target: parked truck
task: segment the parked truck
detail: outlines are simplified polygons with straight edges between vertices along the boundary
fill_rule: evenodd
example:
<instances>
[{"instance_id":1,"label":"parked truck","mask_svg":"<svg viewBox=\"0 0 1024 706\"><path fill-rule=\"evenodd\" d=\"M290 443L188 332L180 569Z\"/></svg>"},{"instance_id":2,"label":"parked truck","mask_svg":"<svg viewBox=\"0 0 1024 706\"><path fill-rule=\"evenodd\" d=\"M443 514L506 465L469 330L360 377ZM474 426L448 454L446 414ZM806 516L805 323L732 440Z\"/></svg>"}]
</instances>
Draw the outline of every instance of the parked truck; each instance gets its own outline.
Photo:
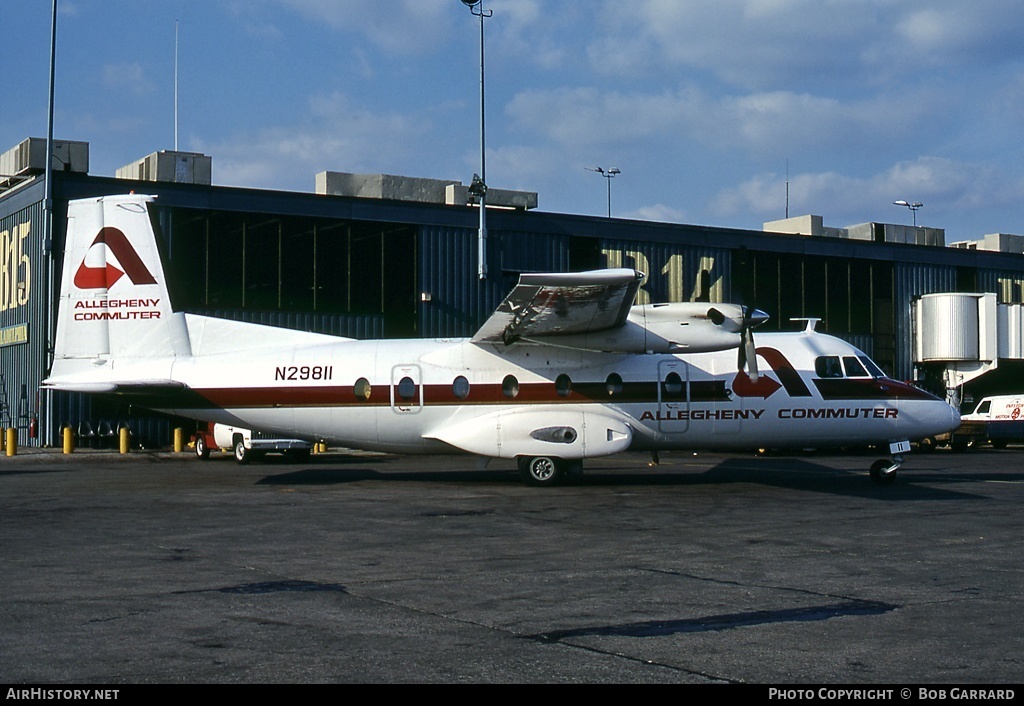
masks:
<instances>
[{"instance_id":1,"label":"parked truck","mask_svg":"<svg viewBox=\"0 0 1024 706\"><path fill-rule=\"evenodd\" d=\"M239 464L245 464L267 453L281 453L297 462L308 461L313 447L311 442L303 440L283 437L234 426L217 423L215 424L201 424L193 439L196 456L202 459L208 459L212 449L221 449L231 451Z\"/></svg>"}]
</instances>

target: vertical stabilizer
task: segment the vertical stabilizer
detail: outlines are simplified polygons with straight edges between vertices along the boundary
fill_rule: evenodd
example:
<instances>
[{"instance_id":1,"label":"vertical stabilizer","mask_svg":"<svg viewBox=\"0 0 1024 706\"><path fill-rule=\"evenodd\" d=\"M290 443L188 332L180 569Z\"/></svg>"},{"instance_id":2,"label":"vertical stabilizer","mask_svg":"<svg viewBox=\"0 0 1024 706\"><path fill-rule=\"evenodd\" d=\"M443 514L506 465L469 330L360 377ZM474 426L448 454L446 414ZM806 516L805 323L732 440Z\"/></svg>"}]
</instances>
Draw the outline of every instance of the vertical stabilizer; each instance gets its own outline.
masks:
<instances>
[{"instance_id":1,"label":"vertical stabilizer","mask_svg":"<svg viewBox=\"0 0 1024 706\"><path fill-rule=\"evenodd\" d=\"M155 196L129 195L70 201L68 212L68 223L55 346L54 373L66 362L87 359L97 363L105 359L144 358L190 355L188 338L183 315L172 312L149 206Z\"/></svg>"}]
</instances>

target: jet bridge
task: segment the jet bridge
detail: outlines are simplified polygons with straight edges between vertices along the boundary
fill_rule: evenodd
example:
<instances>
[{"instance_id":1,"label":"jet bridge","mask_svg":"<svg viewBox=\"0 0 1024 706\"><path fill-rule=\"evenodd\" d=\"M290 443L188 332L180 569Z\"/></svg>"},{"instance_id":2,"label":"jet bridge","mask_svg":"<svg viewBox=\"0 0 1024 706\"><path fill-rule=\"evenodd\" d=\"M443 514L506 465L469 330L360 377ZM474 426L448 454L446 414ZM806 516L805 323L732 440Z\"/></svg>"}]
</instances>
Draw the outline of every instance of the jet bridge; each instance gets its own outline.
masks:
<instances>
[{"instance_id":1,"label":"jet bridge","mask_svg":"<svg viewBox=\"0 0 1024 706\"><path fill-rule=\"evenodd\" d=\"M914 365L942 365L947 402L959 408L963 393L963 386L997 369L1001 363L1024 360L1024 304L998 304L995 293L939 293L924 295L913 301L914 345Z\"/></svg>"}]
</instances>

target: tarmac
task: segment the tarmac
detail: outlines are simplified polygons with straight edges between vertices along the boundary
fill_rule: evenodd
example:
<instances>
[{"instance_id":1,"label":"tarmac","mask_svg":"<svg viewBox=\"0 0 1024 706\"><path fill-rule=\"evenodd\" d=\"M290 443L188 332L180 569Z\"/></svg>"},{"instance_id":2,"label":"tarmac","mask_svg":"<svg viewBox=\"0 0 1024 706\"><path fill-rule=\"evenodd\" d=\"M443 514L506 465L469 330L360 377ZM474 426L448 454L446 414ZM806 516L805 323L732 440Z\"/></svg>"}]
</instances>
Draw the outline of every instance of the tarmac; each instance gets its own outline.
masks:
<instances>
[{"instance_id":1,"label":"tarmac","mask_svg":"<svg viewBox=\"0 0 1024 706\"><path fill-rule=\"evenodd\" d=\"M240 467L226 453L205 461L174 453L28 450L0 462L0 684L349 683L1020 684L1024 651L1021 515L1024 487L1020 450L910 454L894 485L874 485L866 474L874 456L772 456L664 453L654 469L640 453L588 461L583 477L550 490L522 485L511 462L494 461L484 470L467 456L417 457L329 453L295 465L278 458Z\"/></svg>"}]
</instances>

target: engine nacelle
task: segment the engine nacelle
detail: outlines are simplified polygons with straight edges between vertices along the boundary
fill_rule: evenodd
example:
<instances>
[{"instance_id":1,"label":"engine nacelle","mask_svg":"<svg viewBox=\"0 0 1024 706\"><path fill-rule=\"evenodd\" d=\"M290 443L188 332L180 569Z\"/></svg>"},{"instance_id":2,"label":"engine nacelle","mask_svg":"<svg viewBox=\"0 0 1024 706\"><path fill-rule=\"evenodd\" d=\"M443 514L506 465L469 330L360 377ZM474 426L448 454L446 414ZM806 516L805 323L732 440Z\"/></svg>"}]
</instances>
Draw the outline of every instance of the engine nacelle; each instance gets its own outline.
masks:
<instances>
[{"instance_id":1,"label":"engine nacelle","mask_svg":"<svg viewBox=\"0 0 1024 706\"><path fill-rule=\"evenodd\" d=\"M744 307L733 304L685 302L636 306L632 307L625 324L621 327L587 334L555 335L537 339L538 343L605 352L642 354L651 353L709 352L736 348L741 345L744 319Z\"/></svg>"}]
</instances>

